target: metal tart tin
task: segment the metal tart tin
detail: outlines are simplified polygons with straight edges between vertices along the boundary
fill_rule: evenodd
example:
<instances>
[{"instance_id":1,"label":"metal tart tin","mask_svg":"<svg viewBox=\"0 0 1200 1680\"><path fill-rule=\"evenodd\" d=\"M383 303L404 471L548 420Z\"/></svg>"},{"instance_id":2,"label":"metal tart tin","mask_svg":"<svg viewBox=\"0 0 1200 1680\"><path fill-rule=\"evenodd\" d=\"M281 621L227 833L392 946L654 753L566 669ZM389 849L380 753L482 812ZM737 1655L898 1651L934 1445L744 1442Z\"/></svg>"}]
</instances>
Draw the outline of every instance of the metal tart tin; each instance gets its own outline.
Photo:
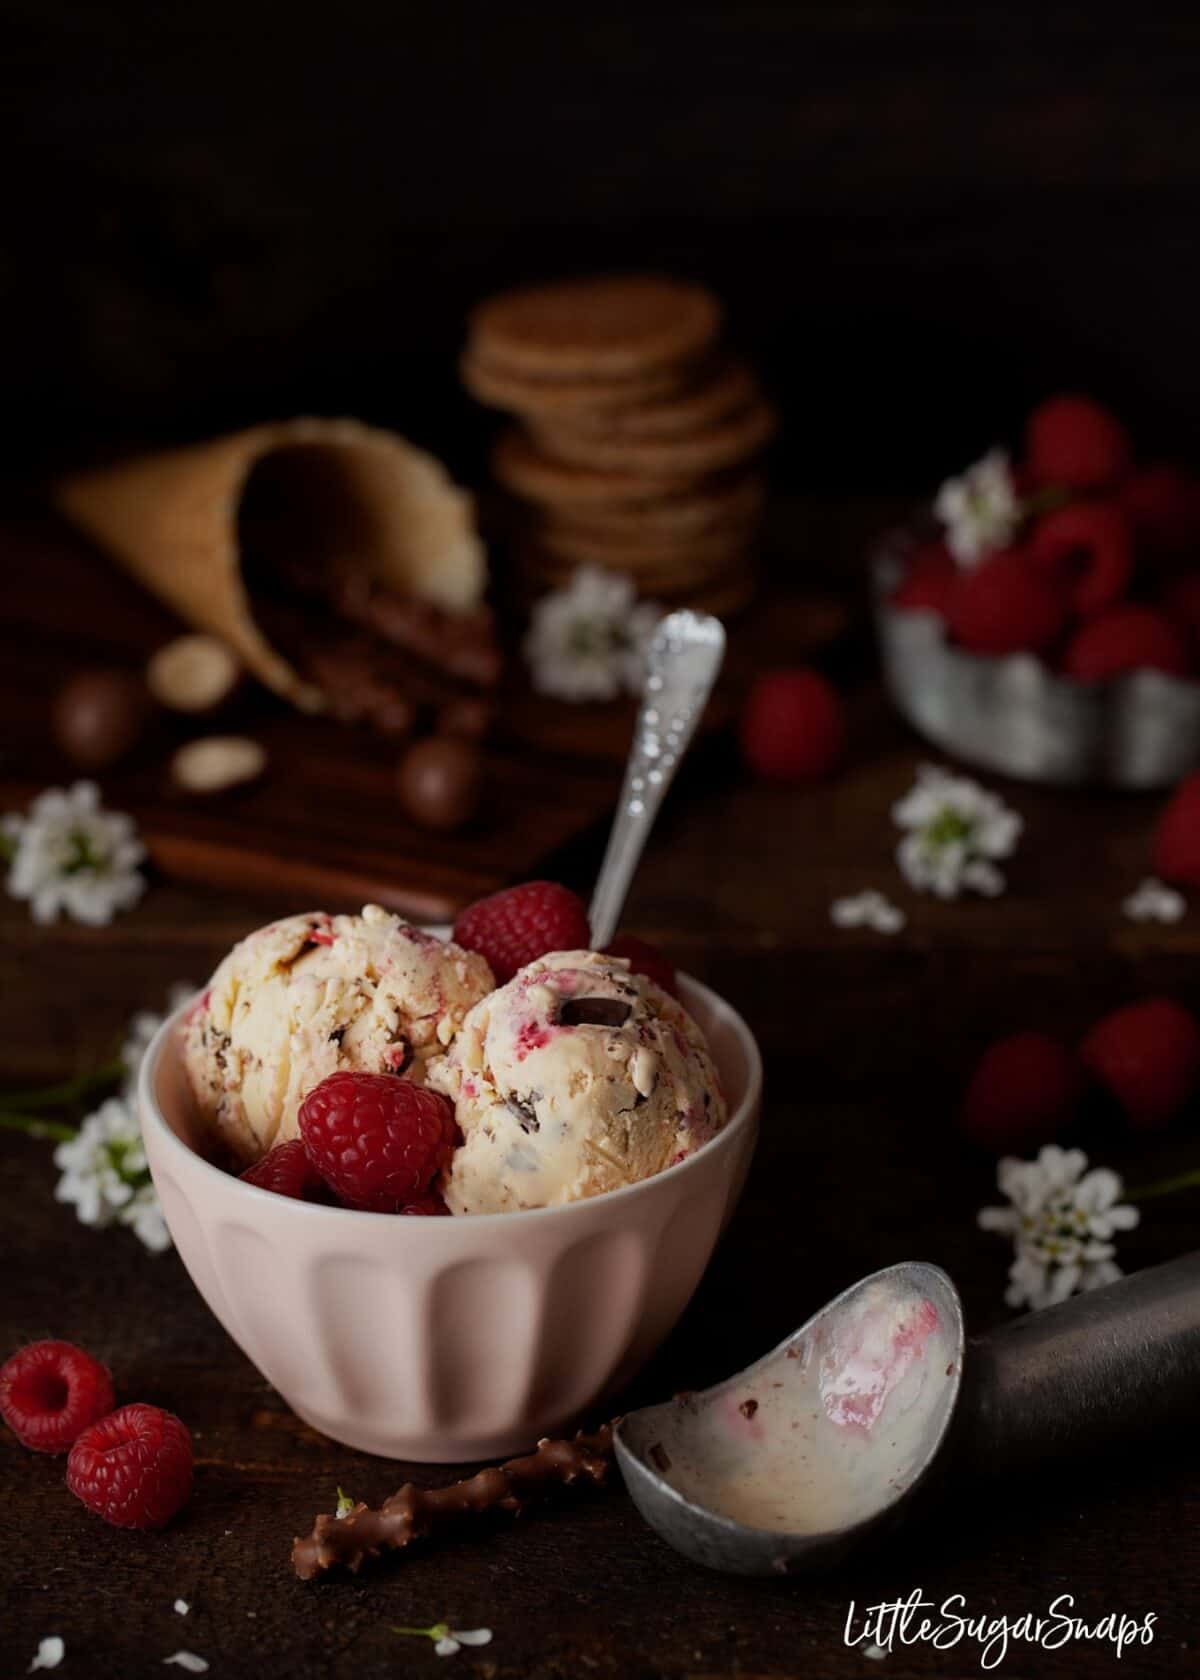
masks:
<instances>
[{"instance_id":1,"label":"metal tart tin","mask_svg":"<svg viewBox=\"0 0 1200 1680\"><path fill-rule=\"evenodd\" d=\"M991 658L964 652L948 642L941 619L925 611L894 611L889 600L904 575L915 537L913 531L896 531L882 539L871 559L874 614L886 686L897 709L917 731L941 749L972 765L1028 781L1065 786L1096 785L1127 789L1161 788L1175 783L1200 763L1200 683L1145 669L1106 683L1085 684L1060 676L1030 653Z\"/></svg>"}]
</instances>

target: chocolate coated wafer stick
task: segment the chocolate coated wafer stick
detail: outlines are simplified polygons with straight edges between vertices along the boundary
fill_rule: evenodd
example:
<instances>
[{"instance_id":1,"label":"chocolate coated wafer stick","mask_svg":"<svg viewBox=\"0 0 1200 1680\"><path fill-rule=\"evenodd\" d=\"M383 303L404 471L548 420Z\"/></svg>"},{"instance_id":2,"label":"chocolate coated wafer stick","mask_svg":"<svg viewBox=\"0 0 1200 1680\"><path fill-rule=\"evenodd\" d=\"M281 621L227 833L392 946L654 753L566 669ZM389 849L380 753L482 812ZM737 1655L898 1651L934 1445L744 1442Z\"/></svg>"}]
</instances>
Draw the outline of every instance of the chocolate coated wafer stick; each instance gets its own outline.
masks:
<instances>
[{"instance_id":1,"label":"chocolate coated wafer stick","mask_svg":"<svg viewBox=\"0 0 1200 1680\"><path fill-rule=\"evenodd\" d=\"M469 1478L441 1488L421 1489L407 1482L377 1510L359 1502L347 1516L318 1515L310 1536L293 1540L292 1564L299 1579L309 1580L338 1563L356 1572L364 1559L376 1557L385 1549L400 1549L461 1518L494 1510L517 1514L558 1486L569 1486L582 1479L600 1486L606 1479L612 1459L612 1423L591 1434L579 1433L572 1439L542 1439L535 1452L483 1470Z\"/></svg>"}]
</instances>

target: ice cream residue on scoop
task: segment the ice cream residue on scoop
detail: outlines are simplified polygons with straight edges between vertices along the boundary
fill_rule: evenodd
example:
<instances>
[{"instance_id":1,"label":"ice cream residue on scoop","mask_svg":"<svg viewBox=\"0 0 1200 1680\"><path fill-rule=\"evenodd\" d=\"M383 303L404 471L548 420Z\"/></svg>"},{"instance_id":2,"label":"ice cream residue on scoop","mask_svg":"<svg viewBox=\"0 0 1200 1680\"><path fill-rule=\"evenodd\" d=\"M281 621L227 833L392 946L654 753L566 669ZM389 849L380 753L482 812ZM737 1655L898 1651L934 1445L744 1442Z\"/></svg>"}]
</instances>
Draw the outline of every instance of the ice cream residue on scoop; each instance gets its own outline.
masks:
<instances>
[{"instance_id":1,"label":"ice cream residue on scoop","mask_svg":"<svg viewBox=\"0 0 1200 1680\"><path fill-rule=\"evenodd\" d=\"M445 1178L444 1195L452 1213L487 1213L550 1206L593 1196L648 1178L689 1155L724 1126L727 1112L714 1065L698 1027L676 1001L622 960L590 951L549 954L522 969L511 981L473 1006L446 1056L430 1066L429 1083L452 1098L464 1140Z\"/></svg>"},{"instance_id":2,"label":"ice cream residue on scoop","mask_svg":"<svg viewBox=\"0 0 1200 1680\"><path fill-rule=\"evenodd\" d=\"M648 1460L685 1498L752 1528L799 1534L825 1533L862 1521L901 1497L921 1471L944 1426L957 1388L951 1338L932 1301L922 1295L870 1284L833 1318L731 1382L704 1394L682 1397L660 1422L661 1436L649 1447Z\"/></svg>"}]
</instances>

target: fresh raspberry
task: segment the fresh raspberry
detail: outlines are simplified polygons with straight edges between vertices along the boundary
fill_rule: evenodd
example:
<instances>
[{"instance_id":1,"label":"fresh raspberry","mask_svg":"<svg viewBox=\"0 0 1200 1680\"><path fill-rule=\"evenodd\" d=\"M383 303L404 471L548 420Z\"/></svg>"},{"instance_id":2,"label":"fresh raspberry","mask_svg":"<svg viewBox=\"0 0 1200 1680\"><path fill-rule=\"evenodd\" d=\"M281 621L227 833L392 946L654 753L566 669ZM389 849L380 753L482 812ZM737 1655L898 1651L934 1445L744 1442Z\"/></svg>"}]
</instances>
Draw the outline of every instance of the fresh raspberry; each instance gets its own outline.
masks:
<instances>
[{"instance_id":1,"label":"fresh raspberry","mask_svg":"<svg viewBox=\"0 0 1200 1680\"><path fill-rule=\"evenodd\" d=\"M507 982L520 968L550 952L587 949L591 941L586 908L575 894L555 882L534 881L503 890L470 905L460 914L454 926L453 939L460 946L484 955L499 985Z\"/></svg>"},{"instance_id":2,"label":"fresh raspberry","mask_svg":"<svg viewBox=\"0 0 1200 1680\"><path fill-rule=\"evenodd\" d=\"M327 1193L327 1186L309 1159L302 1139L293 1139L274 1148L240 1175L242 1180L258 1187L292 1199L320 1202Z\"/></svg>"},{"instance_id":3,"label":"fresh raspberry","mask_svg":"<svg viewBox=\"0 0 1200 1680\"><path fill-rule=\"evenodd\" d=\"M1058 636L1067 617L1064 602L1053 584L1031 564L1026 551L1014 549L995 554L962 577L951 599L948 622L951 635L962 647L980 654L1003 655L1021 651L1041 652Z\"/></svg>"},{"instance_id":4,"label":"fresh raspberry","mask_svg":"<svg viewBox=\"0 0 1200 1680\"><path fill-rule=\"evenodd\" d=\"M1159 569L1167 569L1172 562L1200 557L1200 481L1182 468L1163 463L1136 470L1121 486L1119 500L1129 522L1138 552Z\"/></svg>"},{"instance_id":5,"label":"fresh raspberry","mask_svg":"<svg viewBox=\"0 0 1200 1680\"><path fill-rule=\"evenodd\" d=\"M0 1368L0 1415L24 1446L36 1451L55 1453L67 1451L82 1431L112 1410L115 1401L110 1371L90 1355L67 1341L45 1340L25 1345Z\"/></svg>"},{"instance_id":6,"label":"fresh raspberry","mask_svg":"<svg viewBox=\"0 0 1200 1680\"><path fill-rule=\"evenodd\" d=\"M1084 490L1103 489L1119 480L1132 464L1132 447L1125 429L1109 411L1086 397L1060 394L1041 403L1030 415L1026 427L1026 463L1036 483Z\"/></svg>"},{"instance_id":7,"label":"fresh raspberry","mask_svg":"<svg viewBox=\"0 0 1200 1680\"><path fill-rule=\"evenodd\" d=\"M1186 675L1189 667L1188 649L1182 633L1162 612L1142 605L1126 604L1109 608L1083 623L1068 644L1062 661L1066 674L1082 682L1102 682L1139 669L1153 669L1176 676Z\"/></svg>"},{"instance_id":8,"label":"fresh raspberry","mask_svg":"<svg viewBox=\"0 0 1200 1680\"><path fill-rule=\"evenodd\" d=\"M841 699L826 679L813 669L794 667L767 672L756 681L743 708L740 726L742 756L753 773L766 779L803 783L825 778L843 757L846 741L846 728Z\"/></svg>"},{"instance_id":9,"label":"fresh raspberry","mask_svg":"<svg viewBox=\"0 0 1200 1680\"><path fill-rule=\"evenodd\" d=\"M1184 633L1190 641L1194 653L1200 653L1200 571L1188 570L1171 579L1167 584L1162 597L1163 608L1167 615Z\"/></svg>"},{"instance_id":10,"label":"fresh raspberry","mask_svg":"<svg viewBox=\"0 0 1200 1680\"><path fill-rule=\"evenodd\" d=\"M629 962L631 971L644 976L672 996L678 997L676 971L668 957L655 946L633 935L620 935L606 950L606 954L625 959Z\"/></svg>"},{"instance_id":11,"label":"fresh raspberry","mask_svg":"<svg viewBox=\"0 0 1200 1680\"><path fill-rule=\"evenodd\" d=\"M961 574L944 543L926 543L915 549L909 560L905 577L891 597L890 604L895 610L931 612L944 619L948 616L951 598Z\"/></svg>"},{"instance_id":12,"label":"fresh raspberry","mask_svg":"<svg viewBox=\"0 0 1200 1680\"><path fill-rule=\"evenodd\" d=\"M1052 1139L1076 1115L1086 1083L1078 1058L1055 1039L1037 1031L1024 1031L991 1044L973 1073L964 1098L963 1128L969 1138L983 1149L998 1153L1036 1147Z\"/></svg>"},{"instance_id":13,"label":"fresh raspberry","mask_svg":"<svg viewBox=\"0 0 1200 1680\"><path fill-rule=\"evenodd\" d=\"M151 1404L137 1403L121 1407L80 1434L69 1455L66 1478L69 1489L91 1510L114 1526L141 1529L162 1528L186 1501L192 1487L193 1451L189 1431L175 1415Z\"/></svg>"},{"instance_id":14,"label":"fresh raspberry","mask_svg":"<svg viewBox=\"0 0 1200 1680\"><path fill-rule=\"evenodd\" d=\"M1136 1127L1150 1129L1165 1125L1192 1096L1200 1080L1200 1026L1189 1011L1169 998L1153 998L1115 1010L1095 1024L1079 1049L1084 1064L1111 1091Z\"/></svg>"},{"instance_id":15,"label":"fresh raspberry","mask_svg":"<svg viewBox=\"0 0 1200 1680\"><path fill-rule=\"evenodd\" d=\"M450 1216L450 1211L441 1195L435 1191L430 1192L407 1203L398 1210L401 1215L414 1216Z\"/></svg>"},{"instance_id":16,"label":"fresh raspberry","mask_svg":"<svg viewBox=\"0 0 1200 1680\"><path fill-rule=\"evenodd\" d=\"M1158 819L1153 841L1153 865L1157 874L1166 880L1200 886L1200 771L1187 777L1178 785Z\"/></svg>"},{"instance_id":17,"label":"fresh raspberry","mask_svg":"<svg viewBox=\"0 0 1200 1680\"><path fill-rule=\"evenodd\" d=\"M1133 550L1128 524L1120 508L1111 502L1075 502L1045 516L1035 528L1029 547L1033 564L1048 575L1066 599L1071 610L1085 617L1116 603L1125 595L1133 569Z\"/></svg>"},{"instance_id":18,"label":"fresh raspberry","mask_svg":"<svg viewBox=\"0 0 1200 1680\"><path fill-rule=\"evenodd\" d=\"M458 1138L452 1106L443 1095L389 1075L342 1071L330 1075L308 1093L299 1110L300 1132L312 1163L348 1207L392 1214L421 1198L450 1158Z\"/></svg>"}]
</instances>

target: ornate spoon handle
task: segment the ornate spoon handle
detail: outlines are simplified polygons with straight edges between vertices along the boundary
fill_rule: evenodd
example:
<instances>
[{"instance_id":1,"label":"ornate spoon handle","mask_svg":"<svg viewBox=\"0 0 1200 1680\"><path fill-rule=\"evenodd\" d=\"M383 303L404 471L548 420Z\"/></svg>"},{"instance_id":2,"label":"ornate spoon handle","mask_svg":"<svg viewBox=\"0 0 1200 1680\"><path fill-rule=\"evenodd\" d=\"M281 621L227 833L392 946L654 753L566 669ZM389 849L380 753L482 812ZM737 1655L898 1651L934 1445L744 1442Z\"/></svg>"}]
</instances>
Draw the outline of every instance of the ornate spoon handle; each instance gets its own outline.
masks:
<instances>
[{"instance_id":1,"label":"ornate spoon handle","mask_svg":"<svg viewBox=\"0 0 1200 1680\"><path fill-rule=\"evenodd\" d=\"M640 856L664 797L690 743L720 669L725 653L725 631L717 618L686 610L667 615L657 627L649 649L644 697L638 714L619 805L589 911L593 946L601 949L611 942Z\"/></svg>"}]
</instances>

